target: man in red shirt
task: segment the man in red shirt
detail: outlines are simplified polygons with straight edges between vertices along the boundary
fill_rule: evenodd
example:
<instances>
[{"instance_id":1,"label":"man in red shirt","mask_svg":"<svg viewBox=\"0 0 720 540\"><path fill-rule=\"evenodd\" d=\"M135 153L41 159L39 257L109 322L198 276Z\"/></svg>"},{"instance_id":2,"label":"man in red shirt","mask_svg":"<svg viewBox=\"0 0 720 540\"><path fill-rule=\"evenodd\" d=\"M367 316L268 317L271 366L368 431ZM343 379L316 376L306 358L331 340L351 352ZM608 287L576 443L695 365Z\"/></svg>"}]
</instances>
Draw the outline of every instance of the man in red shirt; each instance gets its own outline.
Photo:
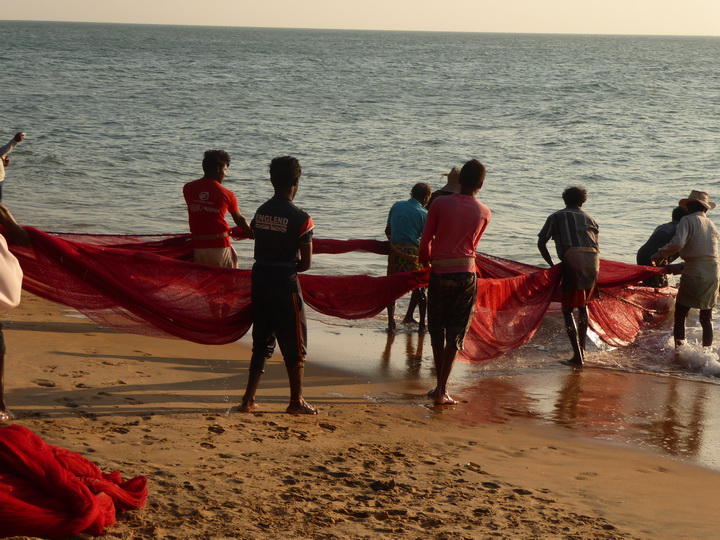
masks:
<instances>
[{"instance_id":1,"label":"man in red shirt","mask_svg":"<svg viewBox=\"0 0 720 540\"><path fill-rule=\"evenodd\" d=\"M188 209L189 225L193 243L195 262L220 267L237 268L237 255L230 241L230 227L225 219L225 214L229 212L235 223L251 238L255 237L245 217L240 213L235 195L222 185L230 163L230 155L222 150L209 150L205 152L202 164L204 176L200 179L184 184L183 193Z\"/></svg>"},{"instance_id":2,"label":"man in red shirt","mask_svg":"<svg viewBox=\"0 0 720 540\"><path fill-rule=\"evenodd\" d=\"M436 372L437 386L429 394L437 405L451 405L457 403L447 394L447 382L458 351L463 349L465 335L469 327L475 303L477 288L475 257L477 246L491 218L491 210L475 198L483 184L486 172L485 168L477 159L466 162L460 172L460 192L437 198L430 207L419 247L419 262L432 267L428 292L428 324Z\"/></svg>"}]
</instances>

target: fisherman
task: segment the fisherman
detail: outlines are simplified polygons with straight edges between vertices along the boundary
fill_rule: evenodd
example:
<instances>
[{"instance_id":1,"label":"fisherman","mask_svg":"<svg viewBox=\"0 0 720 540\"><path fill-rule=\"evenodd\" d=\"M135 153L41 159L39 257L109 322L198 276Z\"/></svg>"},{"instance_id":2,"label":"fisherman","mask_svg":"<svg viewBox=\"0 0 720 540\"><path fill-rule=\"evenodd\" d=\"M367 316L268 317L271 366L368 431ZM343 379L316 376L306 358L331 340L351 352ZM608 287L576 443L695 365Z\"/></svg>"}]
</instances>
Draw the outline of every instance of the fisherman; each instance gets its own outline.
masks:
<instances>
[{"instance_id":1,"label":"fisherman","mask_svg":"<svg viewBox=\"0 0 720 540\"><path fill-rule=\"evenodd\" d=\"M676 349L685 344L686 336L685 322L691 308L699 309L699 319L702 330L702 346L711 348L713 341L712 308L716 305L719 283L718 250L718 232L716 226L707 216L707 211L715 208L716 204L710 201L708 193L700 191L692 190L688 198L680 200L678 205L687 210L688 214L679 221L675 234L671 241L659 249L651 259L653 263L659 264L678 253L684 262L675 304L674 327L673 334Z\"/></svg>"},{"instance_id":2,"label":"fisherman","mask_svg":"<svg viewBox=\"0 0 720 540\"><path fill-rule=\"evenodd\" d=\"M403 272L410 272L424 268L418 261L418 247L427 216L426 206L431 196L431 187L425 183L418 183L413 186L410 199L394 203L389 212L385 232L386 236L390 242L390 251L388 259L387 275ZM409 305L403 321L404 324L418 324L419 332L424 332L427 302L425 288L419 288L412 291ZM395 301L387 306L388 316L388 331L393 333L396 329L396 324L394 319ZM419 324L413 317L415 307L419 307Z\"/></svg>"},{"instance_id":3,"label":"fisherman","mask_svg":"<svg viewBox=\"0 0 720 540\"><path fill-rule=\"evenodd\" d=\"M671 221L658 226L649 238L638 251L636 257L637 264L648 266L653 264L651 259L657 252L662 247L672 240L675 234L678 225L681 218L687 215L687 210L677 205L672 212ZM669 283L668 278L666 274L661 274L650 277L642 282L645 286L658 288L667 287ZM666 258L665 265L670 263L679 255L675 254Z\"/></svg>"},{"instance_id":4,"label":"fisherman","mask_svg":"<svg viewBox=\"0 0 720 540\"><path fill-rule=\"evenodd\" d=\"M429 267L431 272L428 290L428 323L437 381L436 388L428 393L436 405L452 405L458 403L447 393L447 383L458 351L463 349L465 336L470 325L477 293L477 282L475 257L477 246L491 218L491 210L475 197L483 186L486 170L482 163L474 159L464 164L459 174L460 192L438 198L429 210L419 249L419 261Z\"/></svg>"},{"instance_id":5,"label":"fisherman","mask_svg":"<svg viewBox=\"0 0 720 540\"><path fill-rule=\"evenodd\" d=\"M439 197L451 195L455 193L459 193L461 188L459 181L460 169L453 167L449 173L444 173L440 176L447 177L447 183L441 188L432 193L431 197L427 205L428 210L433 202Z\"/></svg>"},{"instance_id":6,"label":"fisherman","mask_svg":"<svg viewBox=\"0 0 720 540\"><path fill-rule=\"evenodd\" d=\"M285 363L290 385L290 402L285 412L290 414L317 415L317 410L305 401L302 395L302 388L307 338L306 316L298 274L307 270L311 267L312 253L313 220L310 215L295 205L293 201L298 190L302 169L297 159L289 155L273 159L270 166L270 178L275 195L259 207L251 224L255 233L255 263L252 270L253 345L247 387L238 411L249 412L257 408L255 400L258 387L266 362L272 355L277 342L280 347Z\"/></svg>"},{"instance_id":7,"label":"fisherman","mask_svg":"<svg viewBox=\"0 0 720 540\"><path fill-rule=\"evenodd\" d=\"M598 238L599 228L595 220L581 209L587 198L587 190L578 186L570 186L563 192L562 197L566 207L550 215L538 235L537 247L545 261L552 267L554 263L546 245L550 239L554 240L557 254L562 264L561 293L561 306L566 329L573 351L573 357L561 363L572 366L582 366L584 362L589 321L586 307L595 288L599 272L599 245ZM574 308L578 310L577 325L573 314Z\"/></svg>"},{"instance_id":8,"label":"fisherman","mask_svg":"<svg viewBox=\"0 0 720 540\"><path fill-rule=\"evenodd\" d=\"M230 163L230 155L223 150L207 150L204 155L202 166L205 175L200 179L185 184L183 191L188 210L189 224L193 245L195 262L219 267L236 268L238 257L230 241L230 228L225 219L225 214L229 212L237 226L246 233L248 237L253 238L253 232L245 217L239 210L236 195L222 185Z\"/></svg>"}]
</instances>

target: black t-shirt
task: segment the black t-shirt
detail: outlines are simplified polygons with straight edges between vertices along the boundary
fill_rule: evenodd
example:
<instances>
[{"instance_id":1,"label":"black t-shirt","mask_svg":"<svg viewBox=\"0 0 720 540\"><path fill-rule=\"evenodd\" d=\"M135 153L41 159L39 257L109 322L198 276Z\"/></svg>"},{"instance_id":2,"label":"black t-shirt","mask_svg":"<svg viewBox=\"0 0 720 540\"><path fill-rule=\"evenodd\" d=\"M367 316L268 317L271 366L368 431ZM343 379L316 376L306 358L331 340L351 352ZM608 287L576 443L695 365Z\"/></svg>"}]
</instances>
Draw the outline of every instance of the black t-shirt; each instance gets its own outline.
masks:
<instances>
[{"instance_id":1,"label":"black t-shirt","mask_svg":"<svg viewBox=\"0 0 720 540\"><path fill-rule=\"evenodd\" d=\"M311 243L314 225L310 215L298 207L290 200L273 197L257 209L251 225L255 235L254 257L257 265L273 267L295 269L299 259L300 243Z\"/></svg>"}]
</instances>

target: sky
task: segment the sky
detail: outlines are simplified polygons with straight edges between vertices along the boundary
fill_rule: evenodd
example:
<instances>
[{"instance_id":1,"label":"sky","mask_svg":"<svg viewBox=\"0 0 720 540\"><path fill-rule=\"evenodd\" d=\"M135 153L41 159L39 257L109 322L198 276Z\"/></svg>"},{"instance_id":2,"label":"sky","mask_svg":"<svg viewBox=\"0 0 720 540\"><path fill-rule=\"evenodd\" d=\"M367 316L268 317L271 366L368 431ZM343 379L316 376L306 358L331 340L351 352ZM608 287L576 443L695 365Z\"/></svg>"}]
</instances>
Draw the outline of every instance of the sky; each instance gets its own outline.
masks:
<instances>
[{"instance_id":1,"label":"sky","mask_svg":"<svg viewBox=\"0 0 720 540\"><path fill-rule=\"evenodd\" d=\"M720 0L353 0L28 0L4 2L0 17L5 20L73 21L187 25L393 30L532 33L663 35L693 35L720 36Z\"/></svg>"}]
</instances>

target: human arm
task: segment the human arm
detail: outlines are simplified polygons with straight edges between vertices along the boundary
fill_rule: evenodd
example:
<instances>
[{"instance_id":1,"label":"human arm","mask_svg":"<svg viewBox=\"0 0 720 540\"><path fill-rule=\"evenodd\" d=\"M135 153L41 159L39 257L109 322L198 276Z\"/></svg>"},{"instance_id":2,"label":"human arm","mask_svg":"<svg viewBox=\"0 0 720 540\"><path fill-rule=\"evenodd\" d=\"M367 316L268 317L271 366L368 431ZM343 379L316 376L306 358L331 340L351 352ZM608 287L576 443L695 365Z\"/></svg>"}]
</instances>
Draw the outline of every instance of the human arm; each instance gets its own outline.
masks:
<instances>
[{"instance_id":1,"label":"human arm","mask_svg":"<svg viewBox=\"0 0 720 540\"><path fill-rule=\"evenodd\" d=\"M651 262L656 265L658 265L678 253L685 245L687 243L690 231L690 220L682 219L678 225L675 234L671 240L657 251L651 258Z\"/></svg>"},{"instance_id":2,"label":"human arm","mask_svg":"<svg viewBox=\"0 0 720 540\"><path fill-rule=\"evenodd\" d=\"M4 226L7 230L11 243L27 246L31 244L30 236L17 222L5 205L0 203L0 225Z\"/></svg>"},{"instance_id":3,"label":"human arm","mask_svg":"<svg viewBox=\"0 0 720 540\"><path fill-rule=\"evenodd\" d=\"M537 247L541 255L550 267L554 267L554 263L548 249L547 248L547 244L550 238L539 236L538 238Z\"/></svg>"},{"instance_id":4,"label":"human arm","mask_svg":"<svg viewBox=\"0 0 720 540\"><path fill-rule=\"evenodd\" d=\"M434 207L429 210L423 230L420 241L418 253L418 261L425 266L429 266L432 249L432 242L434 238L437 225L437 207Z\"/></svg>"},{"instance_id":5,"label":"human arm","mask_svg":"<svg viewBox=\"0 0 720 540\"><path fill-rule=\"evenodd\" d=\"M0 148L0 157L3 158L8 154L16 147L18 143L24 140L24 133L16 133L14 137L5 145ZM7 164L9 165L9 161Z\"/></svg>"},{"instance_id":6,"label":"human arm","mask_svg":"<svg viewBox=\"0 0 720 540\"><path fill-rule=\"evenodd\" d=\"M302 243L300 245L299 251L300 257L296 269L298 273L304 272L310 269L312 260L312 239L310 242Z\"/></svg>"},{"instance_id":7,"label":"human arm","mask_svg":"<svg viewBox=\"0 0 720 540\"><path fill-rule=\"evenodd\" d=\"M250 225L246 219L243 214L238 211L236 212L230 213L234 221L239 228L246 233L249 238L254 238L254 233Z\"/></svg>"},{"instance_id":8,"label":"human arm","mask_svg":"<svg viewBox=\"0 0 720 540\"><path fill-rule=\"evenodd\" d=\"M541 230L538 234L538 239L537 246L541 255L550 267L554 266L554 263L547 247L547 244L554 235L555 214L551 214L547 219Z\"/></svg>"}]
</instances>

